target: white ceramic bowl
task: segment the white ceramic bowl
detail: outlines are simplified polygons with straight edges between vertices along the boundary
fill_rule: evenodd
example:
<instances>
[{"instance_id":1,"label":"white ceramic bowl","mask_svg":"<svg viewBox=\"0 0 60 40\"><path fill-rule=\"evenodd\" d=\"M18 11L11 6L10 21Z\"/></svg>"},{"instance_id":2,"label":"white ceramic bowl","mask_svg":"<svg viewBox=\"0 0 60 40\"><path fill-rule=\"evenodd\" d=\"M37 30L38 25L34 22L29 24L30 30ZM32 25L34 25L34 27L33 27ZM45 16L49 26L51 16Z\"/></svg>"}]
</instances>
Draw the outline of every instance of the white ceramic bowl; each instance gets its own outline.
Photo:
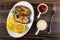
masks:
<instances>
[{"instance_id":1,"label":"white ceramic bowl","mask_svg":"<svg viewBox=\"0 0 60 40\"><path fill-rule=\"evenodd\" d=\"M37 9L40 14L39 7L39 6L43 5L46 6L47 10L46 8L46 11L40 13L45 14L48 10L48 6L44 3L42 3L38 5Z\"/></svg>"}]
</instances>

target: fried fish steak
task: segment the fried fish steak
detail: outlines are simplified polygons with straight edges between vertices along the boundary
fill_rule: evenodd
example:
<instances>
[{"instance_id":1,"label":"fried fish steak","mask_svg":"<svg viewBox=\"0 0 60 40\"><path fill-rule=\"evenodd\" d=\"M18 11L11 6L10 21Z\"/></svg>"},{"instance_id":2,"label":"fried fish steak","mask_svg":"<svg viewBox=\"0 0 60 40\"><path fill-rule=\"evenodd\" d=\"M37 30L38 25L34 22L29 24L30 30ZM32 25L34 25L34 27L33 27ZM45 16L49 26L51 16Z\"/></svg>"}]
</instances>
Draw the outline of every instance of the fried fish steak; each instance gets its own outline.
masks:
<instances>
[{"instance_id":1,"label":"fried fish steak","mask_svg":"<svg viewBox=\"0 0 60 40\"><path fill-rule=\"evenodd\" d=\"M30 21L29 17L25 16L21 16L17 14L16 15L15 13L14 18L17 22L24 23L25 23L25 24L30 22Z\"/></svg>"},{"instance_id":2,"label":"fried fish steak","mask_svg":"<svg viewBox=\"0 0 60 40\"><path fill-rule=\"evenodd\" d=\"M30 9L24 6L20 5L21 6L16 6L14 12L14 16L15 20L21 23L29 23L30 21L29 15L31 14L30 10L28 10Z\"/></svg>"},{"instance_id":3,"label":"fried fish steak","mask_svg":"<svg viewBox=\"0 0 60 40\"><path fill-rule=\"evenodd\" d=\"M24 15L29 16L31 14L30 9L26 7L21 5L22 6L17 6L15 7L15 11L13 12L18 13L21 15Z\"/></svg>"}]
</instances>

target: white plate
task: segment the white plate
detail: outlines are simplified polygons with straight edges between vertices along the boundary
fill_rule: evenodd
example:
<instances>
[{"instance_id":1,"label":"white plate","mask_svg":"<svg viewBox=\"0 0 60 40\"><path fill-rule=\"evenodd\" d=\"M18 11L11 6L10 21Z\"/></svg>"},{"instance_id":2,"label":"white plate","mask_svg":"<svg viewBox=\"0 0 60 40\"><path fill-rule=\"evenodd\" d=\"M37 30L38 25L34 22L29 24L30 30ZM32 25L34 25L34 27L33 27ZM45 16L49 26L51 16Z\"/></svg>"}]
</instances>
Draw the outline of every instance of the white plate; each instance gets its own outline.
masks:
<instances>
[{"instance_id":1,"label":"white plate","mask_svg":"<svg viewBox=\"0 0 60 40\"><path fill-rule=\"evenodd\" d=\"M28 30L21 34L18 34L12 31L7 29L9 35L15 38L18 38L23 36L27 34L27 33L30 29L32 25L34 18L34 11L32 6L29 2L23 1L19 1L21 2L16 3L10 11L7 19L8 21L8 19L12 14L13 16L13 10L14 10L16 6L22 5L28 7L29 8L31 12L30 19L31 20L30 23L27 24Z\"/></svg>"}]
</instances>

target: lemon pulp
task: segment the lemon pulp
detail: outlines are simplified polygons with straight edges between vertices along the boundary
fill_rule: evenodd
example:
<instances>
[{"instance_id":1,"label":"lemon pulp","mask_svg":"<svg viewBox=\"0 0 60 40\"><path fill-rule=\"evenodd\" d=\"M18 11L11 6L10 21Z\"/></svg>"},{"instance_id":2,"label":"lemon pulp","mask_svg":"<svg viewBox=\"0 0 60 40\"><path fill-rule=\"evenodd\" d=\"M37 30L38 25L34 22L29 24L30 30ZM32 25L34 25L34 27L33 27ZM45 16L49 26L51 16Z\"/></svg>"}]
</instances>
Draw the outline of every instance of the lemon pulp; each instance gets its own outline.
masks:
<instances>
[{"instance_id":1,"label":"lemon pulp","mask_svg":"<svg viewBox=\"0 0 60 40\"><path fill-rule=\"evenodd\" d=\"M18 24L14 26L14 31L17 33L22 33L26 31L26 27L25 29L26 26L23 24Z\"/></svg>"},{"instance_id":2,"label":"lemon pulp","mask_svg":"<svg viewBox=\"0 0 60 40\"><path fill-rule=\"evenodd\" d=\"M16 20L15 22L14 18L12 14L7 20L7 28L10 30L14 30L14 25L16 25Z\"/></svg>"}]
</instances>

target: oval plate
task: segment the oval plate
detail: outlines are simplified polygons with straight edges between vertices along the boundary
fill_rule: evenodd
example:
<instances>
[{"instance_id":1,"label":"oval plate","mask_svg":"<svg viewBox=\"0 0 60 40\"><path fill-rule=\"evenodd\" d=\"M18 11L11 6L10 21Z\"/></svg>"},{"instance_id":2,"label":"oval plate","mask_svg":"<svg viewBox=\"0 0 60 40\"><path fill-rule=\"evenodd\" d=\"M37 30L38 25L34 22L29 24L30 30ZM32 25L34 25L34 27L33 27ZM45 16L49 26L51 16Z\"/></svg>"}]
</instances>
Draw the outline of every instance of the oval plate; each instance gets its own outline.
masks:
<instances>
[{"instance_id":1,"label":"oval plate","mask_svg":"<svg viewBox=\"0 0 60 40\"><path fill-rule=\"evenodd\" d=\"M14 10L16 6L22 5L28 7L29 8L31 12L30 19L31 20L30 23L27 24L28 30L27 30L23 33L22 34L18 34L8 29L7 30L7 31L9 35L15 38L18 38L23 36L27 34L27 33L30 29L32 25L34 18L34 11L32 6L29 2L23 1L19 1L21 2L16 3L10 11L7 19L8 21L8 19L12 14L13 16L13 10ZM7 27L6 26L6 28L7 28Z\"/></svg>"}]
</instances>

